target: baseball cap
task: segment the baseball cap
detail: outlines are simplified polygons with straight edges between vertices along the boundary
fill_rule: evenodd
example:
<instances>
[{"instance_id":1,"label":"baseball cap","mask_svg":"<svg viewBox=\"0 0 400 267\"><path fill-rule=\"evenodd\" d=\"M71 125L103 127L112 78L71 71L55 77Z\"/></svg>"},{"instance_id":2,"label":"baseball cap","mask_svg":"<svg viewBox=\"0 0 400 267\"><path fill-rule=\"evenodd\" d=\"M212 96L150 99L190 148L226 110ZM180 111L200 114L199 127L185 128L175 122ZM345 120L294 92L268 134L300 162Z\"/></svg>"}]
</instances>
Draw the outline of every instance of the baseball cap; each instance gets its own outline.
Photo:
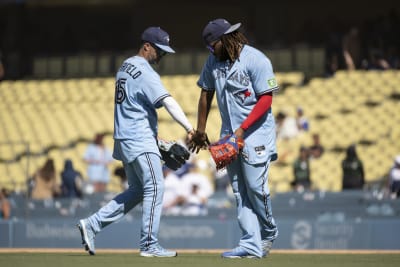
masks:
<instances>
[{"instance_id":1,"label":"baseball cap","mask_svg":"<svg viewBox=\"0 0 400 267\"><path fill-rule=\"evenodd\" d=\"M169 53L175 53L175 51L170 47L169 42L170 41L168 33L163 30L159 27L149 27L143 32L141 37L142 41L144 41L152 43L162 50Z\"/></svg>"},{"instance_id":2,"label":"baseball cap","mask_svg":"<svg viewBox=\"0 0 400 267\"><path fill-rule=\"evenodd\" d=\"M241 23L237 23L233 25L230 24L227 20L220 18L211 21L207 24L202 33L203 39L206 44L209 44L217 40L223 36L223 35L228 34L237 30L241 25Z\"/></svg>"}]
</instances>

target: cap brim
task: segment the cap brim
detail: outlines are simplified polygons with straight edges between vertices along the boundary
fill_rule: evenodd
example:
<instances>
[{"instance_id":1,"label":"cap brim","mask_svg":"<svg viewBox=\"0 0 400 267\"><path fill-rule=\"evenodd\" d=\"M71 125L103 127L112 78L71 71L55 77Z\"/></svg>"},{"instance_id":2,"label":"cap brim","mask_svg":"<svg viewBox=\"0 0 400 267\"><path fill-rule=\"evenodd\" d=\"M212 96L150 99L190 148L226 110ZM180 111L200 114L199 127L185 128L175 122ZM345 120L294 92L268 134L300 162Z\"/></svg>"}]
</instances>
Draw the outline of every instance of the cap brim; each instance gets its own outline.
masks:
<instances>
[{"instance_id":1,"label":"cap brim","mask_svg":"<svg viewBox=\"0 0 400 267\"><path fill-rule=\"evenodd\" d=\"M168 53L175 53L175 52L172 48L168 46L155 43L155 45L161 49L162 50Z\"/></svg>"},{"instance_id":2,"label":"cap brim","mask_svg":"<svg viewBox=\"0 0 400 267\"><path fill-rule=\"evenodd\" d=\"M242 23L237 23L233 25L228 29L228 30L224 32L224 34L228 34L235 31L239 28L240 28L241 24Z\"/></svg>"}]
</instances>

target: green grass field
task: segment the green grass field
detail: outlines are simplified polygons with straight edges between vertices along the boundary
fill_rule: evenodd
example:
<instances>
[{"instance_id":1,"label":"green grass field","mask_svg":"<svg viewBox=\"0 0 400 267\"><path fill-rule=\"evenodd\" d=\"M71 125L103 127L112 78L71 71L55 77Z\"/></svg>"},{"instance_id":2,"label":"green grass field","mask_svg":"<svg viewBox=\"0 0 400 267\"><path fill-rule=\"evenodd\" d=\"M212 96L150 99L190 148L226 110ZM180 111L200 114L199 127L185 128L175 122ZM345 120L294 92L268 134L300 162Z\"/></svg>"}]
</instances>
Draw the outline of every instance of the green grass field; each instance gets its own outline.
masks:
<instances>
[{"instance_id":1,"label":"green grass field","mask_svg":"<svg viewBox=\"0 0 400 267\"><path fill-rule=\"evenodd\" d=\"M383 267L400 266L400 253L351 253L347 254L339 253L273 253L266 258L262 259L222 259L219 253L183 253L175 258L146 258L140 257L138 253L99 253L95 256L90 256L82 252L45 253L39 252L5 252L0 254L0 267L61 267L68 266L91 267L132 267L136 266L155 267L210 267L214 266L219 267L250 267L254 266L277 267L311 267L316 266L331 267Z\"/></svg>"}]
</instances>

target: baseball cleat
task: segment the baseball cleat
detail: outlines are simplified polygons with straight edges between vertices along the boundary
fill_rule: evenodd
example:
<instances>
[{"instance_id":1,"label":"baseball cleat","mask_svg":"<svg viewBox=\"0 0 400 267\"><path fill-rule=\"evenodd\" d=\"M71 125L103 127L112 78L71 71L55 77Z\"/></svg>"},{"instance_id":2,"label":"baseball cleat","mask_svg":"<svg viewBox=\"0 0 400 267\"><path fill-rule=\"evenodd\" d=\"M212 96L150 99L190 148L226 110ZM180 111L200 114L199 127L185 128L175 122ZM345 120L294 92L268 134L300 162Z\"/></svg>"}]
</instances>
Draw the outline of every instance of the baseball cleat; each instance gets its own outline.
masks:
<instances>
[{"instance_id":1,"label":"baseball cleat","mask_svg":"<svg viewBox=\"0 0 400 267\"><path fill-rule=\"evenodd\" d=\"M249 253L243 248L241 247L237 247L233 249L234 250L223 252L221 255L222 258L257 258L256 256Z\"/></svg>"},{"instance_id":2,"label":"baseball cleat","mask_svg":"<svg viewBox=\"0 0 400 267\"><path fill-rule=\"evenodd\" d=\"M145 257L175 257L177 256L177 252L175 251L167 250L163 248L159 245L156 245L144 250L141 250L140 252L140 256Z\"/></svg>"},{"instance_id":3,"label":"baseball cleat","mask_svg":"<svg viewBox=\"0 0 400 267\"><path fill-rule=\"evenodd\" d=\"M94 240L95 234L92 230L90 226L88 224L86 220L80 220L77 226L80 232L82 240L82 244L87 252L91 255L95 255L95 251Z\"/></svg>"},{"instance_id":4,"label":"baseball cleat","mask_svg":"<svg viewBox=\"0 0 400 267\"><path fill-rule=\"evenodd\" d=\"M267 240L262 240L262 245L263 257L267 257L271 249L272 249L273 241Z\"/></svg>"}]
</instances>

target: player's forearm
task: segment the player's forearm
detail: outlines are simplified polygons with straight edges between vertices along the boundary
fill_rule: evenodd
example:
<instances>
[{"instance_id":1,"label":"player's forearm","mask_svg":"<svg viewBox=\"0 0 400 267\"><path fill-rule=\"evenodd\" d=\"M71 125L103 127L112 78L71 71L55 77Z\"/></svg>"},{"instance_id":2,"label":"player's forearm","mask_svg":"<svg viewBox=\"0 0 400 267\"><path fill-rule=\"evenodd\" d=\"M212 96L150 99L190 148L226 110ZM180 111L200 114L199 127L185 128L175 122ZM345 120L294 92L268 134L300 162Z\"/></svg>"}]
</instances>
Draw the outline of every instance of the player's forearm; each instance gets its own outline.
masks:
<instances>
[{"instance_id":1,"label":"player's forearm","mask_svg":"<svg viewBox=\"0 0 400 267\"><path fill-rule=\"evenodd\" d=\"M162 101L163 105L175 121L176 121L183 127L184 127L187 132L191 132L193 129L193 127L187 118L182 109L179 105L175 100L174 98L169 96L169 97L164 98Z\"/></svg>"},{"instance_id":2,"label":"player's forearm","mask_svg":"<svg viewBox=\"0 0 400 267\"><path fill-rule=\"evenodd\" d=\"M243 122L240 128L244 129L242 130L246 130L249 128L265 114L270 108L272 104L272 92L268 94L262 95L248 116Z\"/></svg>"},{"instance_id":3,"label":"player's forearm","mask_svg":"<svg viewBox=\"0 0 400 267\"><path fill-rule=\"evenodd\" d=\"M197 127L197 131L201 132L205 132L208 115L211 107L211 104L214 93L214 91L209 92L211 91L202 90L201 93L198 105L198 112Z\"/></svg>"}]
</instances>

